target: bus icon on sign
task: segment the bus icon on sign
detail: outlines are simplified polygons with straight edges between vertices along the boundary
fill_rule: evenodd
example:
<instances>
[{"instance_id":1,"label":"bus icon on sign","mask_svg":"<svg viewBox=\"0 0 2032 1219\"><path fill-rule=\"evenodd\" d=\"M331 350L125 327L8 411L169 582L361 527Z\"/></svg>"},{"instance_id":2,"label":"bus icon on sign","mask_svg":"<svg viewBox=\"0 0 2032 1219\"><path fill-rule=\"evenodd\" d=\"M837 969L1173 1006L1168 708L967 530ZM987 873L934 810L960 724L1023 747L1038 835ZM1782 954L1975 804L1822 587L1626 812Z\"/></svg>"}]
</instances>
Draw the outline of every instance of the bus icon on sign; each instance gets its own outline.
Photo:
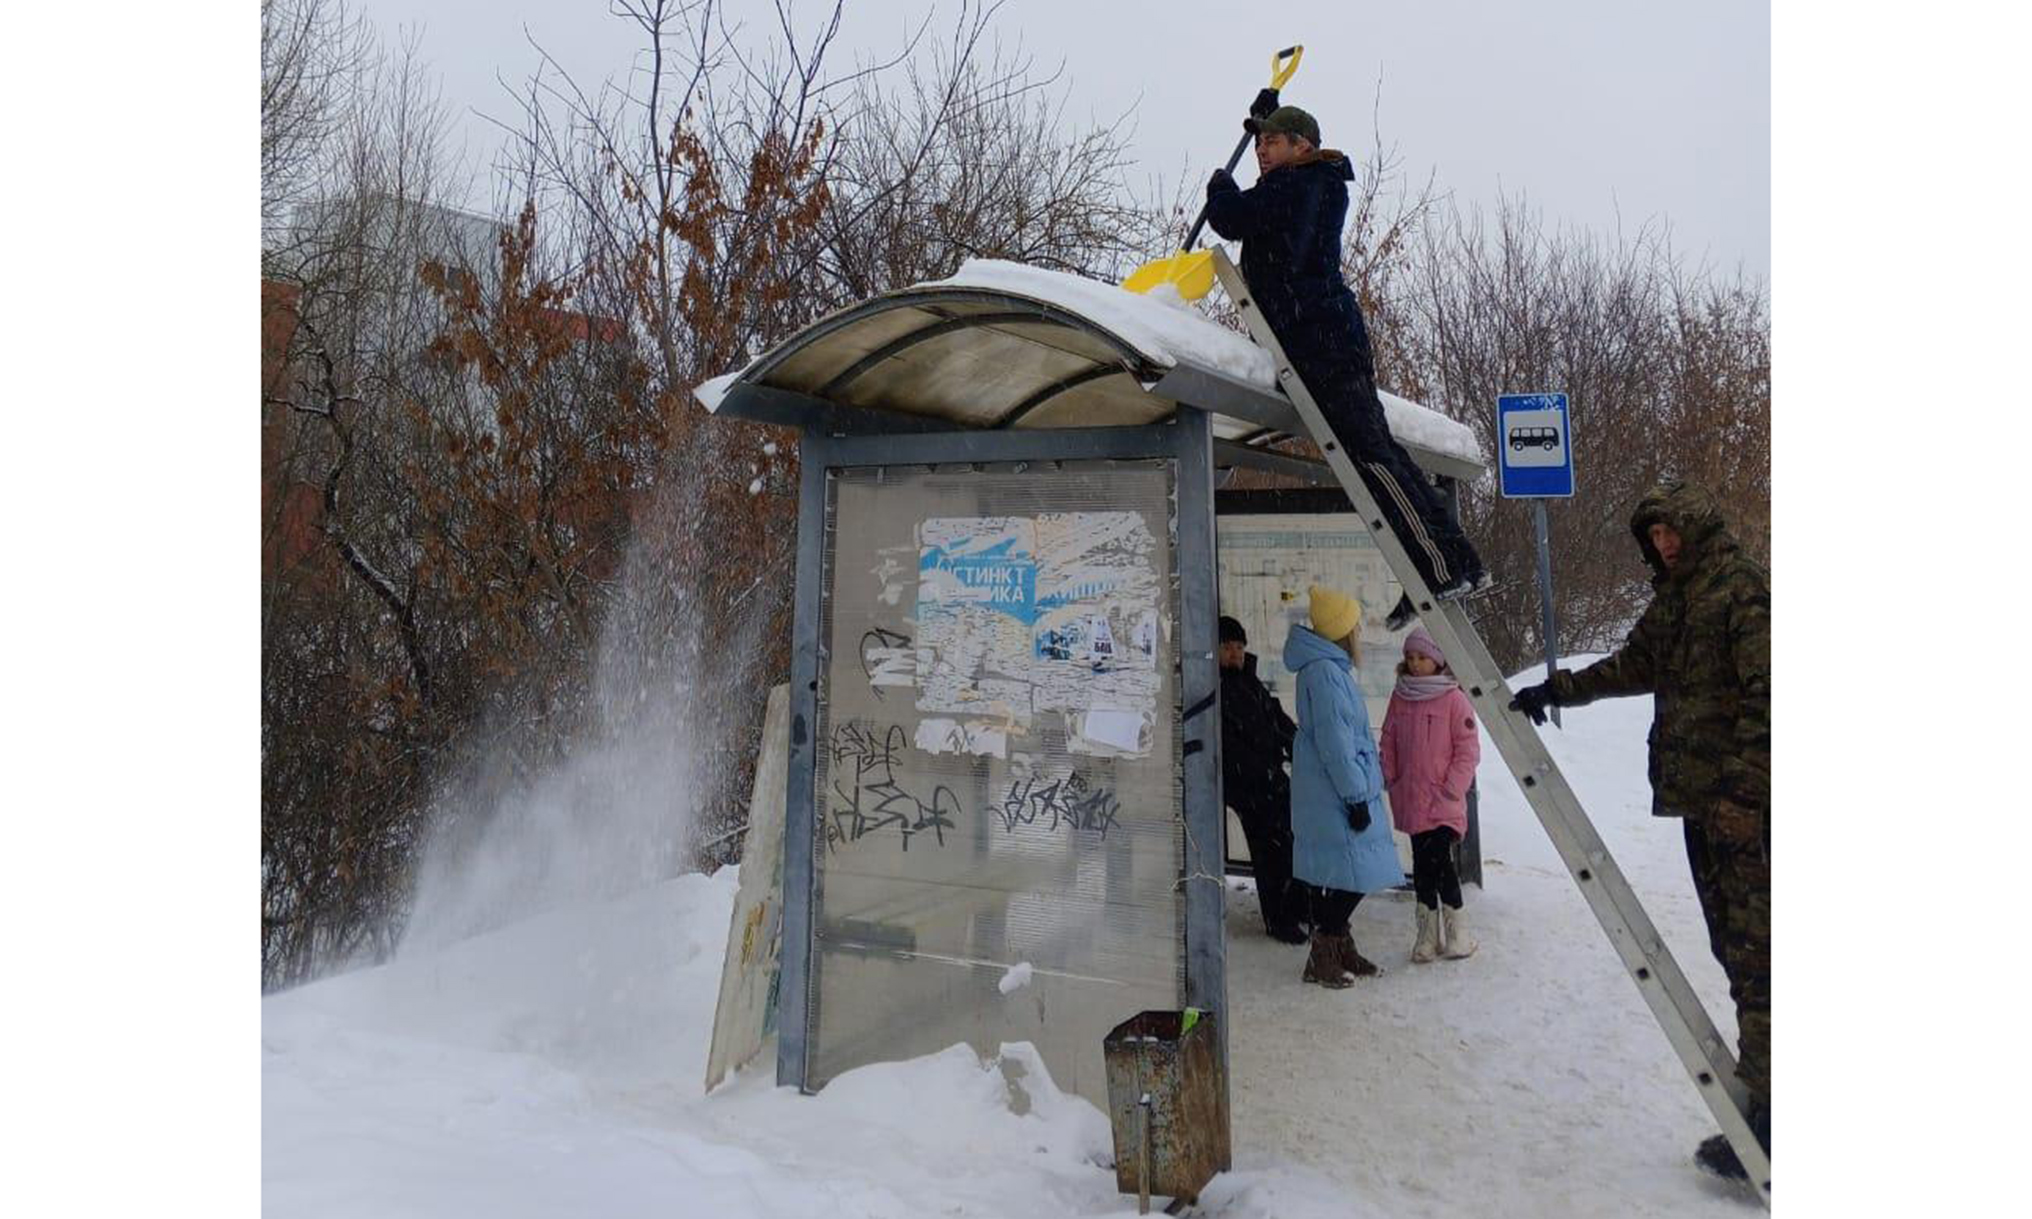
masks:
<instances>
[{"instance_id":1,"label":"bus icon on sign","mask_svg":"<svg viewBox=\"0 0 2032 1219\"><path fill-rule=\"evenodd\" d=\"M1507 498L1569 497L1573 495L1572 438L1567 395L1561 393L1498 394L1494 443L1500 493Z\"/></svg>"}]
</instances>

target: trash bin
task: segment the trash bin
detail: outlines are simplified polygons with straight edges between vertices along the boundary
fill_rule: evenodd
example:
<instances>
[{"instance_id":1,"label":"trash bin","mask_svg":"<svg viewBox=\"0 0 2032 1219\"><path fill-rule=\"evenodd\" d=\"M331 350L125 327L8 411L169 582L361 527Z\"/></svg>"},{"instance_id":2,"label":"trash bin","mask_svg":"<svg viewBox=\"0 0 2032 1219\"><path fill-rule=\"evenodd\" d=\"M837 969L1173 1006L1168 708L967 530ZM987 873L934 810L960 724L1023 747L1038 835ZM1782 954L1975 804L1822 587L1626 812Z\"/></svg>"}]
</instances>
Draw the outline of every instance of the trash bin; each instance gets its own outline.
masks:
<instances>
[{"instance_id":1,"label":"trash bin","mask_svg":"<svg viewBox=\"0 0 2032 1219\"><path fill-rule=\"evenodd\" d=\"M1120 1024L1104 1038L1103 1053L1119 1191L1140 1196L1140 1209L1147 1212L1149 1195L1196 1201L1203 1186L1229 1161L1229 1132L1214 1015L1188 1009L1145 1011Z\"/></svg>"}]
</instances>

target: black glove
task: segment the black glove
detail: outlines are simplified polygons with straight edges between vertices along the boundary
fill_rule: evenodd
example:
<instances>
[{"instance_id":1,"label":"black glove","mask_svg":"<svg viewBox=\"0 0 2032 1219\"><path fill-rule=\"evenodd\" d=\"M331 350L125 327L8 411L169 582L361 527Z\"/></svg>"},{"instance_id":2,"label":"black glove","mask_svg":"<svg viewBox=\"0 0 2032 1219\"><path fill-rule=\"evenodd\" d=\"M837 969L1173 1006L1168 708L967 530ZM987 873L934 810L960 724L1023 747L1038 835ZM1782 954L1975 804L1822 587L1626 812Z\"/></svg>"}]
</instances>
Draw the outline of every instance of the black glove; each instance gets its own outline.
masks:
<instances>
[{"instance_id":1,"label":"black glove","mask_svg":"<svg viewBox=\"0 0 2032 1219\"><path fill-rule=\"evenodd\" d=\"M1347 801L1346 806L1348 822L1352 830L1358 833L1365 831L1370 826L1372 819L1367 801Z\"/></svg>"},{"instance_id":2,"label":"black glove","mask_svg":"<svg viewBox=\"0 0 2032 1219\"><path fill-rule=\"evenodd\" d=\"M1207 191L1210 198L1215 194L1220 192L1239 189L1232 175L1225 169L1216 169L1209 181Z\"/></svg>"},{"instance_id":3,"label":"black glove","mask_svg":"<svg viewBox=\"0 0 2032 1219\"><path fill-rule=\"evenodd\" d=\"M1259 92L1249 108L1250 116L1259 120L1266 118L1280 106L1279 91L1274 88L1265 88Z\"/></svg>"},{"instance_id":4,"label":"black glove","mask_svg":"<svg viewBox=\"0 0 2032 1219\"><path fill-rule=\"evenodd\" d=\"M1557 704L1549 682L1518 690L1509 704L1509 709L1524 713L1535 725L1543 725L1547 720L1547 708Z\"/></svg>"}]
</instances>

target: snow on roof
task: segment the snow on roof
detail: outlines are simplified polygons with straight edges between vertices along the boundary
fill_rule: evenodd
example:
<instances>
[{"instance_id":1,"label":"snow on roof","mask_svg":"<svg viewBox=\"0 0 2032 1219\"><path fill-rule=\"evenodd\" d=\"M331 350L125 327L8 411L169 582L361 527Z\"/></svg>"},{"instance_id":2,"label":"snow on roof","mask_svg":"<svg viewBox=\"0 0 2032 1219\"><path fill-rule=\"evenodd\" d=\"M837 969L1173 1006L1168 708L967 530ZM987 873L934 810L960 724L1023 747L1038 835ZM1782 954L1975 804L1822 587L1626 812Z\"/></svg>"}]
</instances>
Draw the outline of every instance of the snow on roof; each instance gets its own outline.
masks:
<instances>
[{"instance_id":1,"label":"snow on roof","mask_svg":"<svg viewBox=\"0 0 2032 1219\"><path fill-rule=\"evenodd\" d=\"M695 398L711 413L716 413L726 395L746 371L748 364L727 373L721 374L699 384L693 391Z\"/></svg>"},{"instance_id":2,"label":"snow on roof","mask_svg":"<svg viewBox=\"0 0 2032 1219\"><path fill-rule=\"evenodd\" d=\"M1167 299L1129 292L1118 285L1002 260L968 259L953 277L920 286L931 287L951 286L995 291L1053 305L1081 316L1121 338L1156 363L1174 367L1182 357L1240 380L1267 387L1275 387L1274 364L1269 354L1244 335L1210 321L1171 291Z\"/></svg>"},{"instance_id":3,"label":"snow on roof","mask_svg":"<svg viewBox=\"0 0 2032 1219\"><path fill-rule=\"evenodd\" d=\"M1244 335L1210 320L1174 293L1141 295L1102 281L1002 260L969 259L948 279L917 284L904 291L957 288L991 291L1050 305L1082 317L1128 344L1154 364L1172 368L1183 362L1213 370L1272 392L1277 392L1274 363L1269 353ZM1480 465L1484 459L1472 430L1438 412L1388 392L1379 393L1391 431L1402 442ZM709 411L715 411L743 370L721 375L699 385L693 393Z\"/></svg>"}]
</instances>

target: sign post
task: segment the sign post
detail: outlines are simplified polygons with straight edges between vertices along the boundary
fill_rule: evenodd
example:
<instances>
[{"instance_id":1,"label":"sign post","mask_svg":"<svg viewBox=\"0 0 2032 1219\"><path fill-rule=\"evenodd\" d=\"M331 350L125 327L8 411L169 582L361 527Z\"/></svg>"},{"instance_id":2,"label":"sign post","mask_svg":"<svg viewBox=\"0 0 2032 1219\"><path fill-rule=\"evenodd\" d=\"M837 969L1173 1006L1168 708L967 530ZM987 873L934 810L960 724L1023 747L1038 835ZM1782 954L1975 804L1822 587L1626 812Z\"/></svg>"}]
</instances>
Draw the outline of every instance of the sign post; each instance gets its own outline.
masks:
<instances>
[{"instance_id":1,"label":"sign post","mask_svg":"<svg viewBox=\"0 0 2032 1219\"><path fill-rule=\"evenodd\" d=\"M1561 393L1499 394L1497 409L1497 440L1499 484L1503 498L1530 498L1533 502L1538 574L1542 604L1542 633L1548 681L1557 667L1556 622L1552 586L1548 517L1545 502L1548 498L1570 498L1574 492L1570 424L1567 395ZM1559 724L1558 709L1552 709L1553 723Z\"/></svg>"}]
</instances>

